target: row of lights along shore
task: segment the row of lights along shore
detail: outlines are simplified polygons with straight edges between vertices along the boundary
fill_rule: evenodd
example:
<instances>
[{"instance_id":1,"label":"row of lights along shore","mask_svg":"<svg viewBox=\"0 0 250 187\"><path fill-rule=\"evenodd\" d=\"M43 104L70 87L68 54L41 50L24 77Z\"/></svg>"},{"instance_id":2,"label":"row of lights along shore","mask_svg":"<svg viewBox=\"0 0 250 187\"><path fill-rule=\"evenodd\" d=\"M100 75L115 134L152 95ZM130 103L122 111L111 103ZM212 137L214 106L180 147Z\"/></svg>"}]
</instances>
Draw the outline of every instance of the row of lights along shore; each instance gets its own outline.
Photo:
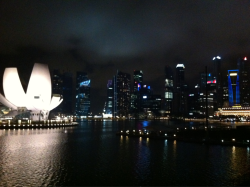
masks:
<instances>
[{"instance_id":1,"label":"row of lights along shore","mask_svg":"<svg viewBox=\"0 0 250 187\"><path fill-rule=\"evenodd\" d=\"M147 136L148 135L150 134L149 131L145 130L144 129L144 134L145 132ZM232 142L236 142L236 139L234 138L233 137ZM142 130L139 130L139 134L141 135L142 134ZM125 134L129 134L129 130L124 131L127 133ZM165 133L164 136L167 137L168 137L167 133ZM250 142L249 140L248 140L245 141L248 143ZM222 138L221 142L223 143L224 141ZM173 134L174 137L176 137L176 134ZM123 130L119 131L122 133L123 133ZM133 130L133 133L135 133L135 130ZM176 129L179 130L179 128ZM162 132L160 131L159 131L160 133Z\"/></svg>"}]
</instances>

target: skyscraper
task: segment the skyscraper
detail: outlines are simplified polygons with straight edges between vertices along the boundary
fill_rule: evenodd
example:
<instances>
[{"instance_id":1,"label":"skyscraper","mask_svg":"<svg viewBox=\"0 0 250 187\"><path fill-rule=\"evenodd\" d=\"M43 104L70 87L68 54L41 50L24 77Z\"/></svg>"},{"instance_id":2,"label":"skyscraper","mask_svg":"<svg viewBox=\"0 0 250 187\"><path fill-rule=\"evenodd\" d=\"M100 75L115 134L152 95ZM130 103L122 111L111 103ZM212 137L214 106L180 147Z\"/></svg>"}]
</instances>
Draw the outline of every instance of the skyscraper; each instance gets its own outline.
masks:
<instances>
[{"instance_id":1,"label":"skyscraper","mask_svg":"<svg viewBox=\"0 0 250 187\"><path fill-rule=\"evenodd\" d=\"M51 80L52 78L52 93L54 96L61 97L63 98L63 102L56 108L54 109L50 112L52 116L57 115L61 115L59 114L63 113L63 105L64 101L63 94L63 76L60 70L58 69L54 69L52 73Z\"/></svg>"},{"instance_id":2,"label":"skyscraper","mask_svg":"<svg viewBox=\"0 0 250 187\"><path fill-rule=\"evenodd\" d=\"M168 66L166 66L165 69L165 100L164 107L165 111L167 114L171 114L173 109L173 97L174 93L173 95L174 89L173 78L173 74L172 69Z\"/></svg>"},{"instance_id":3,"label":"skyscraper","mask_svg":"<svg viewBox=\"0 0 250 187\"><path fill-rule=\"evenodd\" d=\"M90 111L90 80L88 77L87 73L83 72L77 72L76 79L76 103L75 112L76 116L85 116L89 115Z\"/></svg>"},{"instance_id":4,"label":"skyscraper","mask_svg":"<svg viewBox=\"0 0 250 187\"><path fill-rule=\"evenodd\" d=\"M52 93L54 94L63 95L63 76L61 72L59 71L61 70L56 69L54 71L53 69L52 82Z\"/></svg>"},{"instance_id":5,"label":"skyscraper","mask_svg":"<svg viewBox=\"0 0 250 187\"><path fill-rule=\"evenodd\" d=\"M185 82L185 68L184 64L177 64L176 69L176 84L175 95L175 99L174 97L175 104L174 104L176 108L175 107L175 112L180 113L178 114L185 115L187 112L187 84Z\"/></svg>"},{"instance_id":6,"label":"skyscraper","mask_svg":"<svg viewBox=\"0 0 250 187\"><path fill-rule=\"evenodd\" d=\"M72 115L73 113L72 106L73 108L73 77L72 73L66 72L64 72L62 77L63 79L63 97L62 108L62 112L65 114Z\"/></svg>"},{"instance_id":7,"label":"skyscraper","mask_svg":"<svg viewBox=\"0 0 250 187\"><path fill-rule=\"evenodd\" d=\"M229 102L229 106L231 106L235 105L240 104L240 96L239 79L239 70L228 70L228 94Z\"/></svg>"},{"instance_id":8,"label":"skyscraper","mask_svg":"<svg viewBox=\"0 0 250 187\"><path fill-rule=\"evenodd\" d=\"M134 81L133 85L134 91L133 89L134 92L138 91L138 85L142 85L143 81L143 74L142 70L134 70L134 77L133 75Z\"/></svg>"},{"instance_id":9,"label":"skyscraper","mask_svg":"<svg viewBox=\"0 0 250 187\"><path fill-rule=\"evenodd\" d=\"M239 72L239 80L240 98L240 104L245 106L249 106L250 100L250 83L249 85L250 78L250 68L248 60L247 62L247 57L243 57L245 58L239 58L237 64Z\"/></svg>"},{"instance_id":10,"label":"skyscraper","mask_svg":"<svg viewBox=\"0 0 250 187\"><path fill-rule=\"evenodd\" d=\"M66 114L71 115L73 114L72 110L72 106L73 82L72 74L68 72L61 73L61 71L59 70L54 70L52 76L52 91L53 95L59 96L63 98L63 102L58 107L51 111L51 113L58 114Z\"/></svg>"},{"instance_id":11,"label":"skyscraper","mask_svg":"<svg viewBox=\"0 0 250 187\"><path fill-rule=\"evenodd\" d=\"M120 71L117 70L117 72L113 79L114 87L114 103L113 112L113 116L120 116L118 117L127 116L129 113L130 106L131 92L131 78L130 74L124 73Z\"/></svg>"},{"instance_id":12,"label":"skyscraper","mask_svg":"<svg viewBox=\"0 0 250 187\"><path fill-rule=\"evenodd\" d=\"M107 87L107 97L106 102L105 109L104 113L107 114L113 114L113 110L114 96L113 82L112 80L108 80Z\"/></svg>"},{"instance_id":13,"label":"skyscraper","mask_svg":"<svg viewBox=\"0 0 250 187\"><path fill-rule=\"evenodd\" d=\"M216 111L218 108L222 108L223 104L223 95L222 80L221 61L221 57L219 56L215 56L217 57L213 57L213 61L214 65L213 72L214 78L216 81L216 94L215 98L217 101Z\"/></svg>"},{"instance_id":14,"label":"skyscraper","mask_svg":"<svg viewBox=\"0 0 250 187\"><path fill-rule=\"evenodd\" d=\"M141 96L140 91L143 81L143 74L142 70L134 70L134 74L133 76L134 80L133 85L133 89L131 95L131 112L136 114L140 111L141 107L141 98L140 100Z\"/></svg>"}]
</instances>

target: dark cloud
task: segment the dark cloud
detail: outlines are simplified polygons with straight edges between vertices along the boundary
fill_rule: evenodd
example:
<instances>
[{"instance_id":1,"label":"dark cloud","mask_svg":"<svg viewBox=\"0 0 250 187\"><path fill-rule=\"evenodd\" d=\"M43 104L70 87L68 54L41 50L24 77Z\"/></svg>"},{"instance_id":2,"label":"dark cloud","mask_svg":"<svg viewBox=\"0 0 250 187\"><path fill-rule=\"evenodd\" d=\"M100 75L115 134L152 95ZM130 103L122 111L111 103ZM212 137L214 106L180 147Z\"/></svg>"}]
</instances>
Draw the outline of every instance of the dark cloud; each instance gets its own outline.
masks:
<instances>
[{"instance_id":1,"label":"dark cloud","mask_svg":"<svg viewBox=\"0 0 250 187\"><path fill-rule=\"evenodd\" d=\"M231 0L210 1L180 0L159 0L155 1L149 0L111 0L107 1L99 0L90 0L80 1L76 0L66 1L53 0L21 1L9 0L0 2L0 61L1 73L6 66L17 66L27 78L29 74L24 70L30 71L34 62L40 62L49 64L50 69L60 68L65 71L86 71L91 79L93 92L92 100L99 98L99 104L95 101L92 109L96 112L101 110L104 102L103 98L106 93L106 86L107 80L112 78L117 69L132 74L134 69L142 69L144 73L144 80L152 85L156 93L162 94L164 81L164 66L168 65L174 69L177 63L181 62L185 64L187 80L191 86L197 83L198 72L204 71L205 65L212 69L212 56L221 55L223 59L223 68L235 67L238 57L248 55L250 51L249 26L250 8L250 1L243 0L239 1Z\"/></svg>"}]
</instances>

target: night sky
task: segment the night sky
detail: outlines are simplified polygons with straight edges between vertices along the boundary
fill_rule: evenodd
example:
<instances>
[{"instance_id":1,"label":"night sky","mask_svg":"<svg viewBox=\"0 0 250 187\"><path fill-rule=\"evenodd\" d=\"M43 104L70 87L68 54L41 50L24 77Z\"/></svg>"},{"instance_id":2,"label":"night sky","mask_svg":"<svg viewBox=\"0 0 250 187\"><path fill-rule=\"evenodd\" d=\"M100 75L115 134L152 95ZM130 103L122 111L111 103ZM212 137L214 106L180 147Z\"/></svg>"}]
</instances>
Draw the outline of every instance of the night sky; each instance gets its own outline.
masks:
<instances>
[{"instance_id":1,"label":"night sky","mask_svg":"<svg viewBox=\"0 0 250 187\"><path fill-rule=\"evenodd\" d=\"M63 1L49 0L45 1L27 0L18 1L6 0L0 0L0 70L1 76L5 67L15 66L19 68L22 81L27 84L34 62L47 63L51 70L60 69L74 73L79 70L87 72L91 80L91 111L98 113L102 111L105 99L107 81L113 77L117 69L132 75L135 69L143 70L145 83L151 85L155 94L164 94L164 68L167 64L174 69L177 63L184 63L186 70L186 78L189 86L193 87L198 81L199 72L204 71L206 64L211 70L213 56L219 55L223 58L222 65L224 69L231 69L236 68L237 58L244 56L250 56L250 1L242 0L212 0L208 1L176 0L150 0L146 1L138 0L115 0ZM0 79L2 89L2 75Z\"/></svg>"}]
</instances>

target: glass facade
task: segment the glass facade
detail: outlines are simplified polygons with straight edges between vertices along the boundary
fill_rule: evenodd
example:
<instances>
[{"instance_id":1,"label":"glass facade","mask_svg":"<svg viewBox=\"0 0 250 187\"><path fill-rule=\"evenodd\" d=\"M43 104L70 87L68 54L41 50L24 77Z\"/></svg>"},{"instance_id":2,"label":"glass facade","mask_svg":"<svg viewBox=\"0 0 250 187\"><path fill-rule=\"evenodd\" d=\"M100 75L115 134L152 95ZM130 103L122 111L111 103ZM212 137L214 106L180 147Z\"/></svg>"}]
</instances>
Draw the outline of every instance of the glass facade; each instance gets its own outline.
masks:
<instances>
[{"instance_id":1,"label":"glass facade","mask_svg":"<svg viewBox=\"0 0 250 187\"><path fill-rule=\"evenodd\" d=\"M106 102L105 109L104 113L107 114L112 114L113 112L113 107L114 97L113 82L112 80L108 80L107 87L107 97Z\"/></svg>"},{"instance_id":2,"label":"glass facade","mask_svg":"<svg viewBox=\"0 0 250 187\"><path fill-rule=\"evenodd\" d=\"M88 77L87 73L83 72L77 72L76 79L76 100L75 111L75 115L79 117L82 116L88 116L90 112L90 80Z\"/></svg>"},{"instance_id":3,"label":"glass facade","mask_svg":"<svg viewBox=\"0 0 250 187\"><path fill-rule=\"evenodd\" d=\"M120 116L118 117L127 116L129 113L131 96L131 78L130 74L124 73L120 71L117 70L117 74L115 75L113 80L114 86L114 99L113 112L113 116Z\"/></svg>"},{"instance_id":4,"label":"glass facade","mask_svg":"<svg viewBox=\"0 0 250 187\"><path fill-rule=\"evenodd\" d=\"M133 85L133 92L131 94L131 112L133 113L137 113L139 112L141 108L140 91L143 81L143 74L142 70L134 70L134 74L133 76L134 80Z\"/></svg>"},{"instance_id":5,"label":"glass facade","mask_svg":"<svg viewBox=\"0 0 250 187\"><path fill-rule=\"evenodd\" d=\"M228 92L229 106L232 106L236 104L240 104L240 97L239 80L239 70L228 70Z\"/></svg>"},{"instance_id":6,"label":"glass facade","mask_svg":"<svg viewBox=\"0 0 250 187\"><path fill-rule=\"evenodd\" d=\"M167 114L171 114L173 111L173 95L174 87L173 78L173 74L172 69L168 66L166 66L165 69L165 94L164 109Z\"/></svg>"}]
</instances>

